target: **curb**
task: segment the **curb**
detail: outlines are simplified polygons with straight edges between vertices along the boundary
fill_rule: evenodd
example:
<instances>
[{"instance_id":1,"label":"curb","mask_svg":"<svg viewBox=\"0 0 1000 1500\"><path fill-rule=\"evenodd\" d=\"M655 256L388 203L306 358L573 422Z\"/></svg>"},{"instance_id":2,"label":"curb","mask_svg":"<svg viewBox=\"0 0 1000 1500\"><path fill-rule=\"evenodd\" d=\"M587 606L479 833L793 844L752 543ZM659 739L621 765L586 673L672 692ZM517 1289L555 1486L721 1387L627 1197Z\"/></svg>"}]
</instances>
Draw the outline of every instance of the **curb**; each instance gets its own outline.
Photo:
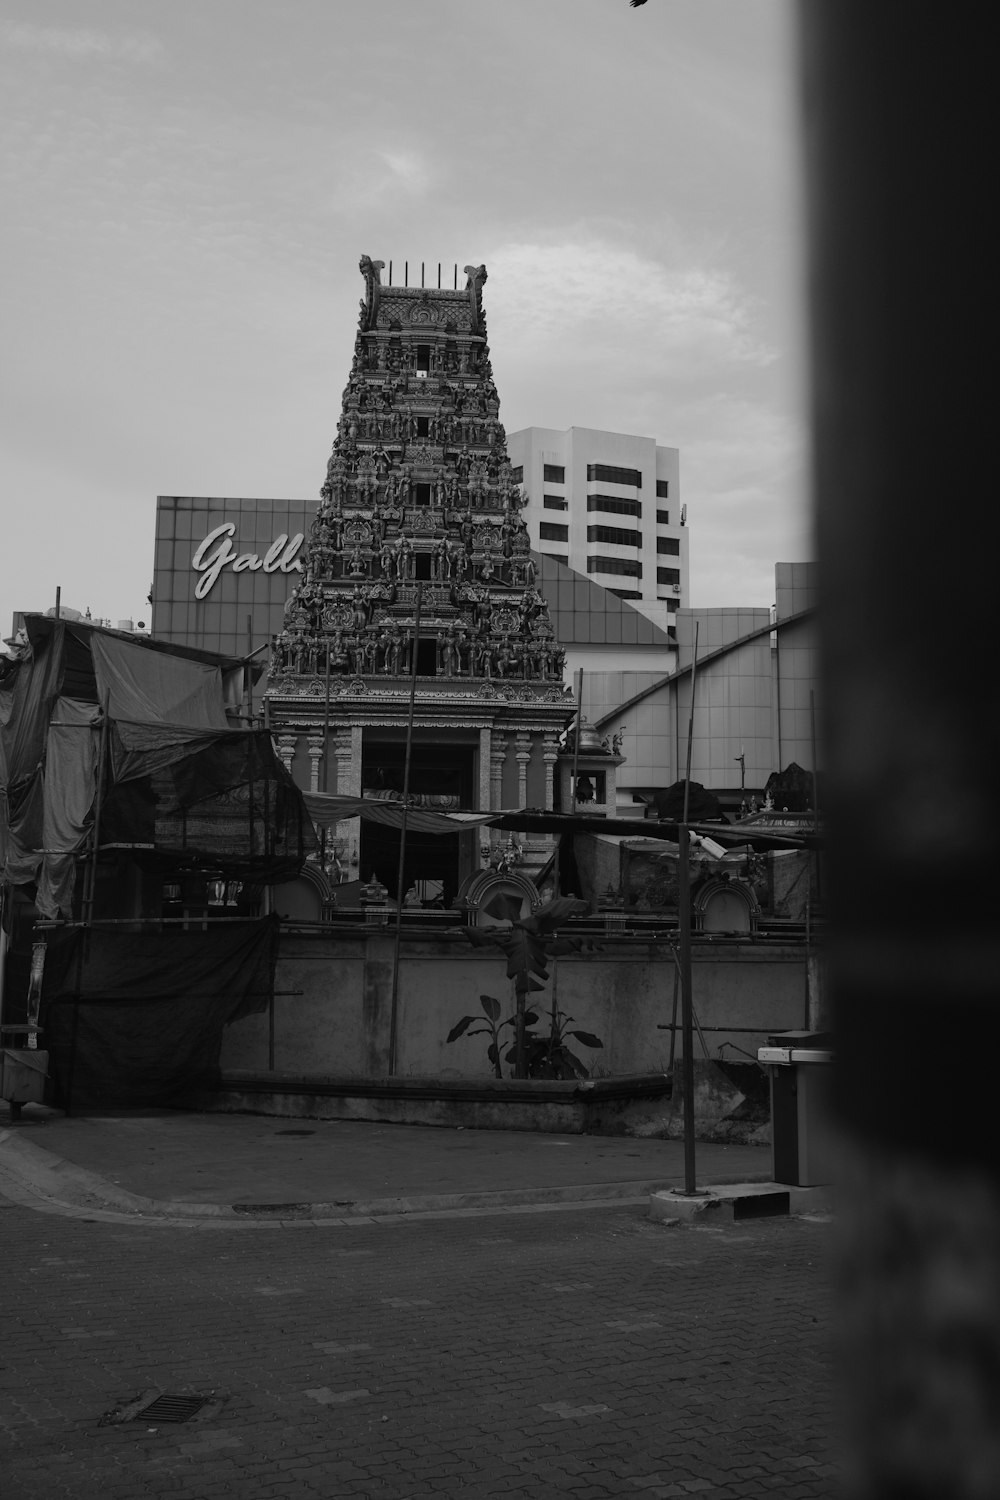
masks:
<instances>
[{"instance_id":1,"label":"curb","mask_svg":"<svg viewBox=\"0 0 1000 1500\"><path fill-rule=\"evenodd\" d=\"M648 1218L667 1224L690 1223L702 1219L728 1222L748 1220L752 1218L797 1216L809 1212L831 1212L834 1206L834 1189L830 1185L801 1186L772 1182L707 1185L694 1196L686 1196L683 1192L673 1189L655 1191L650 1195Z\"/></svg>"},{"instance_id":2,"label":"curb","mask_svg":"<svg viewBox=\"0 0 1000 1500\"><path fill-rule=\"evenodd\" d=\"M268 1202L225 1204L154 1199L134 1193L6 1130L0 1133L0 1168L8 1173L22 1189L50 1203L74 1209L109 1209L131 1215L164 1219L224 1221L233 1226L255 1227L268 1222L359 1219L392 1215L541 1206L548 1204L606 1204L670 1198L670 1183L662 1178L554 1187L511 1189L318 1202Z\"/></svg>"}]
</instances>

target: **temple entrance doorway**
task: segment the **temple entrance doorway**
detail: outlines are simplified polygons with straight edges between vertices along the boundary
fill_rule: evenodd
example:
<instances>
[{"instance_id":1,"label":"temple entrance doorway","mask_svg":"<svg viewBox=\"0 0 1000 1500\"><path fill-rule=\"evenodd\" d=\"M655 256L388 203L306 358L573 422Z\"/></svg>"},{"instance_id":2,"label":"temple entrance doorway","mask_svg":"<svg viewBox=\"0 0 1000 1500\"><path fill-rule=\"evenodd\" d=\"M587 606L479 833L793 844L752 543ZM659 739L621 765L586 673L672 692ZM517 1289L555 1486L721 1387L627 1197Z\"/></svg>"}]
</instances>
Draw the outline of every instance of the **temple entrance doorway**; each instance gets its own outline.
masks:
<instances>
[{"instance_id":1,"label":"temple entrance doorway","mask_svg":"<svg viewBox=\"0 0 1000 1500\"><path fill-rule=\"evenodd\" d=\"M411 752L410 794L419 804L433 811L472 810L475 804L477 745L415 739ZM418 899L429 906L451 906L462 879L474 869L476 834L435 835L421 832L411 825L407 827L403 895L415 885ZM405 766L405 736L388 736L382 730L377 738L365 732L363 748L362 785L364 795L403 793ZM400 829L365 820L361 827L360 875L366 882L376 875L394 900L397 892Z\"/></svg>"}]
</instances>

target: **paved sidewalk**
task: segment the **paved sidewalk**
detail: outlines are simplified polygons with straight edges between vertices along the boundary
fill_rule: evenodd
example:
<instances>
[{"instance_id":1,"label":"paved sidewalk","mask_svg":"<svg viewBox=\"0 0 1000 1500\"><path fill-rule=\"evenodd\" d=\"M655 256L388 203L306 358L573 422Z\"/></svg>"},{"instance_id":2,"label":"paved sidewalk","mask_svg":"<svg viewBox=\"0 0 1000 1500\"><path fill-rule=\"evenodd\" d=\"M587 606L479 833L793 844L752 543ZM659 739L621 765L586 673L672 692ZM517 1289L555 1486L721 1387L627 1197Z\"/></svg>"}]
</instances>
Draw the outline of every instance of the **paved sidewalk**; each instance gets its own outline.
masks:
<instances>
[{"instance_id":1,"label":"paved sidewalk","mask_svg":"<svg viewBox=\"0 0 1000 1500\"><path fill-rule=\"evenodd\" d=\"M174 1221L103 1222L97 1217L48 1216L0 1199L6 1289L0 1396L0 1486L5 1500L427 1500L455 1495L463 1500L833 1500L838 1494L838 1428L831 1356L830 1225L817 1215L677 1229L650 1222L643 1206L554 1206L538 1211L362 1219L337 1227L265 1225L254 1233L220 1233ZM188 1423L140 1409L157 1395L208 1402Z\"/></svg>"},{"instance_id":2,"label":"paved sidewalk","mask_svg":"<svg viewBox=\"0 0 1000 1500\"><path fill-rule=\"evenodd\" d=\"M639 1198L684 1182L683 1144L679 1141L454 1129L364 1122L301 1120L253 1115L194 1114L160 1110L67 1117L58 1112L28 1105L16 1125L0 1111L0 1184L18 1182L51 1201L132 1211L230 1217L272 1211L287 1216L317 1217ZM768 1181L771 1169L770 1149L750 1146L698 1144L698 1185Z\"/></svg>"}]
</instances>

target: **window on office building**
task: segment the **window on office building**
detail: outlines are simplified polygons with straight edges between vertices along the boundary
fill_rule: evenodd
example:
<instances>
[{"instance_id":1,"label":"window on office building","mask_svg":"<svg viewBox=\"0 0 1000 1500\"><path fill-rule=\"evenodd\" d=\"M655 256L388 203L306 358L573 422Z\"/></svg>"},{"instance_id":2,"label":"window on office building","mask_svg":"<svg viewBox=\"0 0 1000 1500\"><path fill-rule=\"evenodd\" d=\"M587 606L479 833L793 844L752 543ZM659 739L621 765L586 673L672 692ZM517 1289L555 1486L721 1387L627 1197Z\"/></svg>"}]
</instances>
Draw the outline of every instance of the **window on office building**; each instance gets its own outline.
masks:
<instances>
[{"instance_id":1,"label":"window on office building","mask_svg":"<svg viewBox=\"0 0 1000 1500\"><path fill-rule=\"evenodd\" d=\"M563 511L568 510L568 502L564 498L552 495L543 495L543 507L545 508Z\"/></svg>"},{"instance_id":2,"label":"window on office building","mask_svg":"<svg viewBox=\"0 0 1000 1500\"><path fill-rule=\"evenodd\" d=\"M568 525L559 524L548 522L541 522L539 528L540 539L549 541L568 542Z\"/></svg>"},{"instance_id":3,"label":"window on office building","mask_svg":"<svg viewBox=\"0 0 1000 1500\"><path fill-rule=\"evenodd\" d=\"M667 510L658 509L656 513L657 525L670 525L669 513Z\"/></svg>"},{"instance_id":4,"label":"window on office building","mask_svg":"<svg viewBox=\"0 0 1000 1500\"><path fill-rule=\"evenodd\" d=\"M545 482L565 484L565 467L547 464L543 466L543 478Z\"/></svg>"},{"instance_id":5,"label":"window on office building","mask_svg":"<svg viewBox=\"0 0 1000 1500\"><path fill-rule=\"evenodd\" d=\"M656 498L668 498L669 492L669 482L665 480L656 480Z\"/></svg>"},{"instance_id":6,"label":"window on office building","mask_svg":"<svg viewBox=\"0 0 1000 1500\"><path fill-rule=\"evenodd\" d=\"M671 585L680 583L680 569L657 567L657 583Z\"/></svg>"},{"instance_id":7,"label":"window on office building","mask_svg":"<svg viewBox=\"0 0 1000 1500\"><path fill-rule=\"evenodd\" d=\"M568 555L556 553L549 551L545 551L542 555L549 557L564 565L568 566Z\"/></svg>"},{"instance_id":8,"label":"window on office building","mask_svg":"<svg viewBox=\"0 0 1000 1500\"><path fill-rule=\"evenodd\" d=\"M514 483L519 484L523 483L523 466L511 466L511 478Z\"/></svg>"},{"instance_id":9,"label":"window on office building","mask_svg":"<svg viewBox=\"0 0 1000 1500\"><path fill-rule=\"evenodd\" d=\"M641 501L629 500L598 494L587 496L587 506L588 512L601 512L633 516L640 520L642 515Z\"/></svg>"},{"instance_id":10,"label":"window on office building","mask_svg":"<svg viewBox=\"0 0 1000 1500\"><path fill-rule=\"evenodd\" d=\"M587 465L587 476L588 482L599 482L612 483L639 488L642 486L642 473L638 470L596 463Z\"/></svg>"},{"instance_id":11,"label":"window on office building","mask_svg":"<svg viewBox=\"0 0 1000 1500\"><path fill-rule=\"evenodd\" d=\"M632 547L640 547L642 543L641 533L637 531L601 525L592 525L587 528L587 542L599 542Z\"/></svg>"},{"instance_id":12,"label":"window on office building","mask_svg":"<svg viewBox=\"0 0 1000 1500\"><path fill-rule=\"evenodd\" d=\"M626 588L617 588L613 587L606 590L610 593L624 600L640 599L643 597L640 591Z\"/></svg>"},{"instance_id":13,"label":"window on office building","mask_svg":"<svg viewBox=\"0 0 1000 1500\"><path fill-rule=\"evenodd\" d=\"M678 538L664 537L657 537L657 553L662 554L679 555L680 547Z\"/></svg>"},{"instance_id":14,"label":"window on office building","mask_svg":"<svg viewBox=\"0 0 1000 1500\"><path fill-rule=\"evenodd\" d=\"M676 598L666 598L667 613L674 613L678 611L680 607L680 601Z\"/></svg>"},{"instance_id":15,"label":"window on office building","mask_svg":"<svg viewBox=\"0 0 1000 1500\"><path fill-rule=\"evenodd\" d=\"M636 560L597 556L587 558L587 573L602 573L637 578L642 578L642 564Z\"/></svg>"}]
</instances>

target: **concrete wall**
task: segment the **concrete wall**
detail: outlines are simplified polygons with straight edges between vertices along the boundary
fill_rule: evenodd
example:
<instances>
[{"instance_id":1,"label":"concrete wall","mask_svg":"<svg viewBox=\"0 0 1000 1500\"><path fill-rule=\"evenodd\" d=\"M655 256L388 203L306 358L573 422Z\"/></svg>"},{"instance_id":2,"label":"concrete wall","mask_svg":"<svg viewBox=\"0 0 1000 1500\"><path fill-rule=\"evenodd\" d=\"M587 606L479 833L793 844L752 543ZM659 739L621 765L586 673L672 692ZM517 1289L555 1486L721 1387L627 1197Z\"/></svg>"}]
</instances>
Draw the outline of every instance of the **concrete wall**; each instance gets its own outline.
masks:
<instances>
[{"instance_id":1,"label":"concrete wall","mask_svg":"<svg viewBox=\"0 0 1000 1500\"><path fill-rule=\"evenodd\" d=\"M393 935L389 932L342 937L291 935L284 937L276 982L278 994L274 1008L274 1068L277 1073L340 1077L384 1077L388 1074L392 994ZM668 947L643 940L601 939L595 951L558 959L554 975L558 1005L605 1042L601 1051L578 1050L596 1077L666 1070L670 1054L670 1031L657 1029L671 1022L675 968ZM479 1013L482 992L497 997L509 1015L514 1006L502 956L439 939L402 942L398 997L397 1074L412 1077L483 1078L490 1076L485 1037L463 1038L448 1046L444 1038L462 1015ZM693 963L694 1005L713 1059L727 1041L753 1055L769 1031L803 1028L806 1002L805 949L788 945L747 945L695 944ZM267 1014L247 1018L227 1029L222 1052L222 1070L267 1072L269 1021ZM551 985L535 1002L546 1008L551 1002ZM721 1056L741 1060L727 1045Z\"/></svg>"}]
</instances>

